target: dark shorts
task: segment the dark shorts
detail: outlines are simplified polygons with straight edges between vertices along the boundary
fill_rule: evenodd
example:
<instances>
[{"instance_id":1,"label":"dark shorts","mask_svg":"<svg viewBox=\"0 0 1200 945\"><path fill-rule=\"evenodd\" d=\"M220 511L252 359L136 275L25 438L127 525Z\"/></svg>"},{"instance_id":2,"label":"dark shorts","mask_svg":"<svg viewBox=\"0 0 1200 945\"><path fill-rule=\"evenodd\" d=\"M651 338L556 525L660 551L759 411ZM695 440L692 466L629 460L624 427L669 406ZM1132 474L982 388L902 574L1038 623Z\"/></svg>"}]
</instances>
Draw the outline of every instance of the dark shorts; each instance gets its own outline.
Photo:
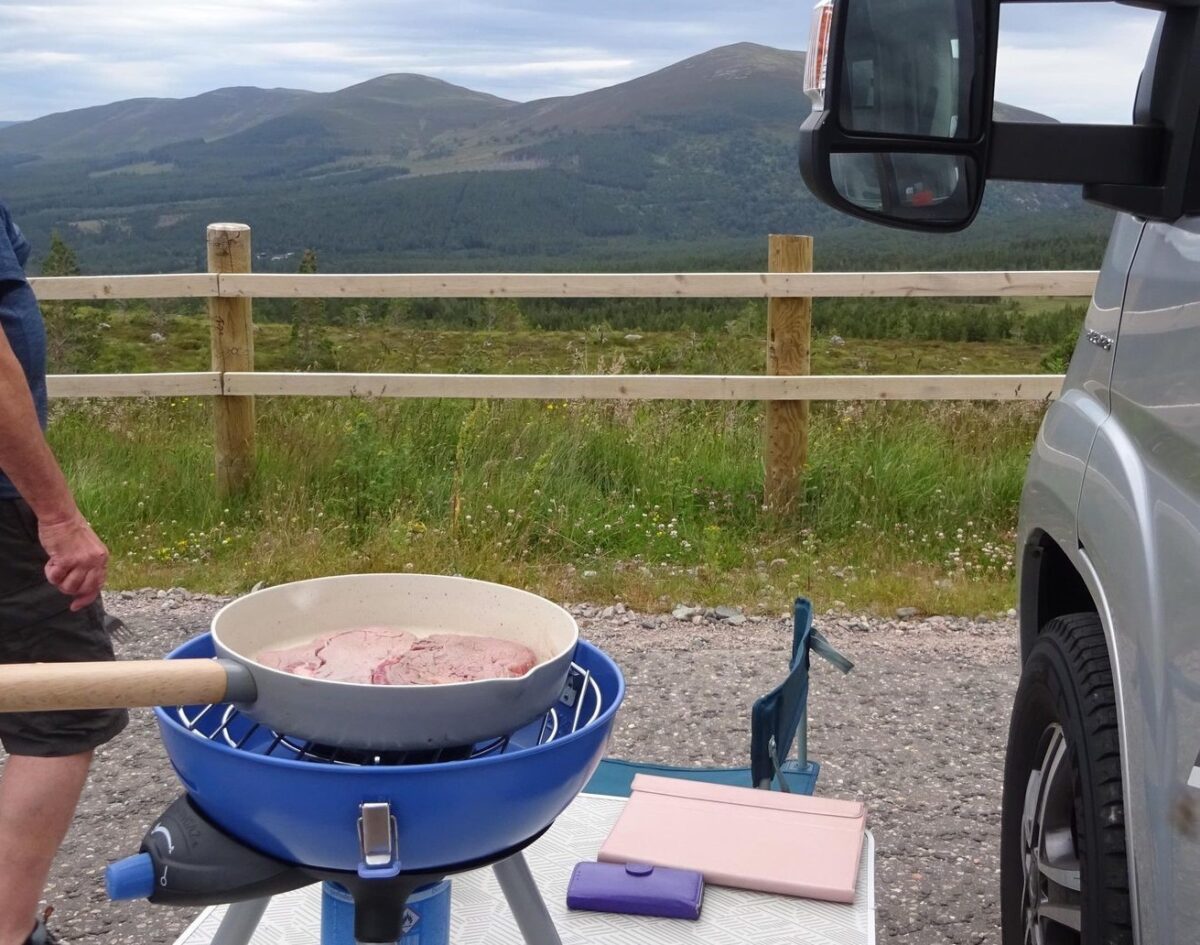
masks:
<instances>
[{"instance_id":1,"label":"dark shorts","mask_svg":"<svg viewBox=\"0 0 1200 945\"><path fill-rule=\"evenodd\" d=\"M47 582L43 569L48 558L37 537L37 519L28 505L21 499L0 499L0 663L111 661L114 656L111 640L105 626L103 608L99 601L79 612L70 611L70 599ZM10 754L43 757L57 757L85 753L115 738L129 724L126 710L21 713L0 713L0 742Z\"/></svg>"}]
</instances>

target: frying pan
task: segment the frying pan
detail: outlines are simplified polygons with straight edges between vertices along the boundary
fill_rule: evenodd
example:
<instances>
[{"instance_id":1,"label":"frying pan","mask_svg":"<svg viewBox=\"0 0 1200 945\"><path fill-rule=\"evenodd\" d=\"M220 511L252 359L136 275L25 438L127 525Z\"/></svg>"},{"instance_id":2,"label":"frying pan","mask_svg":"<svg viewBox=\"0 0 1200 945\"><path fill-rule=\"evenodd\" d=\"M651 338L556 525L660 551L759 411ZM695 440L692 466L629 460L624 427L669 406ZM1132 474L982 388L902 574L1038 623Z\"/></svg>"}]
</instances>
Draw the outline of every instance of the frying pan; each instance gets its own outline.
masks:
<instances>
[{"instance_id":1,"label":"frying pan","mask_svg":"<svg viewBox=\"0 0 1200 945\"><path fill-rule=\"evenodd\" d=\"M468 745L515 731L547 711L563 693L578 640L578 627L568 611L536 595L506 586L457 577L404 574L340 575L285 584L251 593L226 605L214 617L210 628L217 659L0 665L0 712L190 705L228 702L275 732L331 746L366 749L421 749ZM533 650L538 662L525 676L447 684L383 686L301 677L266 666L254 658L262 650L294 646L338 630L373 625L399 626L421 636L436 633L483 635L520 642Z\"/></svg>"}]
</instances>

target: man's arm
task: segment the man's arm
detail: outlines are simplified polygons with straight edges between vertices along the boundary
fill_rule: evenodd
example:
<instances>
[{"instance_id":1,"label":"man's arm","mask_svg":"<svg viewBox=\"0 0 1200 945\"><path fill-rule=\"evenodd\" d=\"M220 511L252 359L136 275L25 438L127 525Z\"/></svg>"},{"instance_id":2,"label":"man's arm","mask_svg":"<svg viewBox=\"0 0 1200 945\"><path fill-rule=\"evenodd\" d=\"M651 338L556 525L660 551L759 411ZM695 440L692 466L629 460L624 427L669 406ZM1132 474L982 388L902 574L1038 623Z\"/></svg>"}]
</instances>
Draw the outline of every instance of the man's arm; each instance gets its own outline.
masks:
<instances>
[{"instance_id":1,"label":"man's arm","mask_svg":"<svg viewBox=\"0 0 1200 945\"><path fill-rule=\"evenodd\" d=\"M66 480L42 432L33 400L23 370L6 337L0 331L0 467L33 510L38 519L40 540L49 557L45 570L47 579L65 594L73 598L71 610L81 610L97 599L106 578L108 551L79 511Z\"/></svg>"}]
</instances>

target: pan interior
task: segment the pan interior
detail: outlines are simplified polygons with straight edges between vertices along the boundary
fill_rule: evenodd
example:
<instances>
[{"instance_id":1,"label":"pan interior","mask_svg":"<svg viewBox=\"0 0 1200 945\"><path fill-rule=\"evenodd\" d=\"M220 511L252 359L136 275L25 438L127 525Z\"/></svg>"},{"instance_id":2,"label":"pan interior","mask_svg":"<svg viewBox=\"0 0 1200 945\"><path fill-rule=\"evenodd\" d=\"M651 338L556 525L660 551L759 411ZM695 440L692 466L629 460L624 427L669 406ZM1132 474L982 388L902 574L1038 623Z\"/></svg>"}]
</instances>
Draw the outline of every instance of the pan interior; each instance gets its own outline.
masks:
<instances>
[{"instance_id":1,"label":"pan interior","mask_svg":"<svg viewBox=\"0 0 1200 945\"><path fill-rule=\"evenodd\" d=\"M406 574L371 574L338 576L291 583L261 590L231 602L215 615L212 625L213 639L244 659L254 661L258 651L303 644L331 632L370 626L386 626L404 629L419 636L441 633L487 636L519 642L533 650L539 665L575 650L579 629L568 611L539 596L511 587L464 578Z\"/></svg>"}]
</instances>

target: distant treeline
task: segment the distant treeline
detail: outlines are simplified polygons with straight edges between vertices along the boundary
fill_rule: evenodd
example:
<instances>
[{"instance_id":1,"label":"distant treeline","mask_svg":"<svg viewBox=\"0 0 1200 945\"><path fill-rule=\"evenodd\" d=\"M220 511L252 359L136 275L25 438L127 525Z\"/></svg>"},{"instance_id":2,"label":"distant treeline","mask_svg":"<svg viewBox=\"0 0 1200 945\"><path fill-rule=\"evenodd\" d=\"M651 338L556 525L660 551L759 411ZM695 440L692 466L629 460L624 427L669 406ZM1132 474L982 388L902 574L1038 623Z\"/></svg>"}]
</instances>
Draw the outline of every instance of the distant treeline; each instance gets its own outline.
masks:
<instances>
[{"instance_id":1,"label":"distant treeline","mask_svg":"<svg viewBox=\"0 0 1200 945\"><path fill-rule=\"evenodd\" d=\"M616 331L765 331L767 302L759 300L591 299L569 300L401 299L360 302L338 300L327 303L326 320L331 324L386 324L443 329L580 331L600 325ZM814 301L813 333L859 338L960 341L1019 340L1038 345L1052 345L1077 335L1086 308L1082 302L1031 311L1013 300L879 299L834 298ZM256 301L256 320L291 323L294 303L279 300Z\"/></svg>"}]
</instances>

